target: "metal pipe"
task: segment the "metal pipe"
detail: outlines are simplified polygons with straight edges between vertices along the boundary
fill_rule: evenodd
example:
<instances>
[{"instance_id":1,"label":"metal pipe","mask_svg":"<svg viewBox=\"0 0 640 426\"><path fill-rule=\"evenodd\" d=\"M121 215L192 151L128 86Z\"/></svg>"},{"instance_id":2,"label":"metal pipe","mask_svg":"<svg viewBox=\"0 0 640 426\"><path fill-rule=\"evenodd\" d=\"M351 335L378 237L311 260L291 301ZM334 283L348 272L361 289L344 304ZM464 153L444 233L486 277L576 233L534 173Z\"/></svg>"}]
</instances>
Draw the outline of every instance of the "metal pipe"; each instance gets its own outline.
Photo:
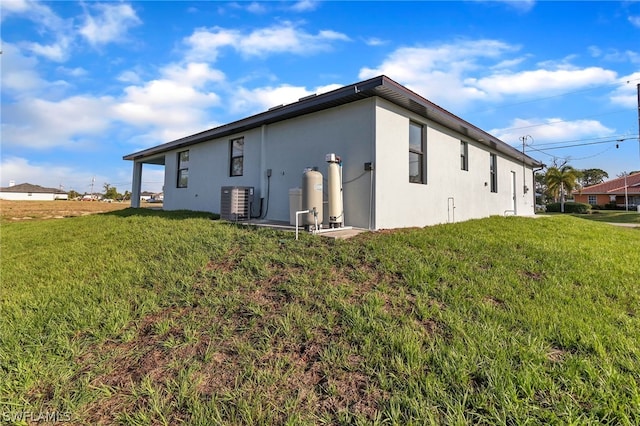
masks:
<instances>
[{"instance_id":1,"label":"metal pipe","mask_svg":"<svg viewBox=\"0 0 640 426\"><path fill-rule=\"evenodd\" d=\"M306 214L310 213L310 210L304 210L302 211L296 211L295 230L295 239L298 240L299 218L299 215L302 214ZM316 222L317 224L317 220L316 218Z\"/></svg>"}]
</instances>

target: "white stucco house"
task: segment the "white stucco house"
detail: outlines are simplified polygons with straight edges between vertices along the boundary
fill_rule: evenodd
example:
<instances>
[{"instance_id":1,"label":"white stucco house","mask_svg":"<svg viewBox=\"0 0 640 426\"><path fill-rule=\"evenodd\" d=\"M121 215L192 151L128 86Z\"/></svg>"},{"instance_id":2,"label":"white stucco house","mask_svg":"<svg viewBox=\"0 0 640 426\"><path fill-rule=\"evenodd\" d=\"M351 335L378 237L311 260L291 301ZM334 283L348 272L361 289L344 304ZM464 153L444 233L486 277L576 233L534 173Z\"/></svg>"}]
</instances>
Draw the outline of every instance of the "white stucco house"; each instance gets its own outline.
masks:
<instances>
[{"instance_id":1,"label":"white stucco house","mask_svg":"<svg viewBox=\"0 0 640 426\"><path fill-rule=\"evenodd\" d=\"M29 201L41 201L68 200L68 193L60 189L52 188L48 188L28 183L22 183L15 185L11 184L7 187L0 188L0 199L8 200Z\"/></svg>"},{"instance_id":2,"label":"white stucco house","mask_svg":"<svg viewBox=\"0 0 640 426\"><path fill-rule=\"evenodd\" d=\"M325 93L306 97L294 103L269 109L265 112L170 142L124 156L133 163L132 206L139 207L142 169L144 164L164 164L164 210L187 209L220 213L222 187L254 187L253 214L274 221L290 221L289 189L301 186L303 169L316 166L323 175L326 171L325 154L334 153L341 156L345 225L368 229L377 229L422 226L486 217L492 215L534 215L533 170L542 164L475 126L438 106L385 76L380 76Z\"/></svg>"}]
</instances>

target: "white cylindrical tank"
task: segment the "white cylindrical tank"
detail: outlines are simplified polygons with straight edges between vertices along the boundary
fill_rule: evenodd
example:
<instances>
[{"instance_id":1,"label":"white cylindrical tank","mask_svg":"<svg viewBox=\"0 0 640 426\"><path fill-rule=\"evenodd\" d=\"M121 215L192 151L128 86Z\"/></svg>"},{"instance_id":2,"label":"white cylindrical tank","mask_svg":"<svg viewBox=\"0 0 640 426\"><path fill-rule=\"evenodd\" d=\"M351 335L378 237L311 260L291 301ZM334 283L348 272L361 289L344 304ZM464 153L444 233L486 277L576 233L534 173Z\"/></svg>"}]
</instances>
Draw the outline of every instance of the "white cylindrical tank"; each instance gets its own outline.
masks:
<instances>
[{"instance_id":1,"label":"white cylindrical tank","mask_svg":"<svg viewBox=\"0 0 640 426\"><path fill-rule=\"evenodd\" d=\"M290 225L295 225L296 221L296 212L302 210L302 188L289 188L289 204L290 208L289 213L289 221Z\"/></svg>"},{"instance_id":2,"label":"white cylindrical tank","mask_svg":"<svg viewBox=\"0 0 640 426\"><path fill-rule=\"evenodd\" d=\"M312 213L302 215L302 224L308 227L314 227L316 222L320 228L323 220L323 179L322 174L318 171L309 168L304 171L302 179L302 210L311 210L315 209L317 213L317 220Z\"/></svg>"},{"instance_id":3,"label":"white cylindrical tank","mask_svg":"<svg viewBox=\"0 0 640 426\"><path fill-rule=\"evenodd\" d=\"M328 205L329 227L332 228L337 228L343 226L343 205L342 190L340 158L333 154L329 154L325 157L328 162Z\"/></svg>"}]
</instances>

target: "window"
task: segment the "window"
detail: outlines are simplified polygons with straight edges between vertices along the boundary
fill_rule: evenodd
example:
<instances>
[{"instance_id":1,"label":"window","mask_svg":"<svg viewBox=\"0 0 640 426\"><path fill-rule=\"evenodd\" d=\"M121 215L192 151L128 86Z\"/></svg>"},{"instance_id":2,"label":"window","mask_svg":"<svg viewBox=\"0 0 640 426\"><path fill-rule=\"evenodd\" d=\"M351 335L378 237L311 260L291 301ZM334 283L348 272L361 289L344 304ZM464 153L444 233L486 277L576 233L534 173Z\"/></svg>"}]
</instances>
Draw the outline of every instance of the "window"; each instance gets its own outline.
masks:
<instances>
[{"instance_id":1,"label":"window","mask_svg":"<svg viewBox=\"0 0 640 426\"><path fill-rule=\"evenodd\" d=\"M426 184L426 166L424 150L423 126L415 123L410 123L409 140L409 181L412 183L417 183Z\"/></svg>"},{"instance_id":2,"label":"window","mask_svg":"<svg viewBox=\"0 0 640 426\"><path fill-rule=\"evenodd\" d=\"M243 174L244 145L244 137L230 140L230 176L242 176Z\"/></svg>"},{"instance_id":3,"label":"window","mask_svg":"<svg viewBox=\"0 0 640 426\"><path fill-rule=\"evenodd\" d=\"M494 193L498 192L497 185L497 158L496 154L491 153L490 156L490 176L491 192L495 192Z\"/></svg>"},{"instance_id":4,"label":"window","mask_svg":"<svg viewBox=\"0 0 640 426\"><path fill-rule=\"evenodd\" d=\"M588 195L588 204L592 205L596 205L597 203L597 196L595 195Z\"/></svg>"},{"instance_id":5,"label":"window","mask_svg":"<svg viewBox=\"0 0 640 426\"><path fill-rule=\"evenodd\" d=\"M460 152L461 170L468 171L468 143L463 141L460 141Z\"/></svg>"},{"instance_id":6,"label":"window","mask_svg":"<svg viewBox=\"0 0 640 426\"><path fill-rule=\"evenodd\" d=\"M178 188L186 188L188 185L188 175L189 167L188 169L189 161L189 152L187 149L186 151L182 151L178 153L178 162L177 185Z\"/></svg>"}]
</instances>

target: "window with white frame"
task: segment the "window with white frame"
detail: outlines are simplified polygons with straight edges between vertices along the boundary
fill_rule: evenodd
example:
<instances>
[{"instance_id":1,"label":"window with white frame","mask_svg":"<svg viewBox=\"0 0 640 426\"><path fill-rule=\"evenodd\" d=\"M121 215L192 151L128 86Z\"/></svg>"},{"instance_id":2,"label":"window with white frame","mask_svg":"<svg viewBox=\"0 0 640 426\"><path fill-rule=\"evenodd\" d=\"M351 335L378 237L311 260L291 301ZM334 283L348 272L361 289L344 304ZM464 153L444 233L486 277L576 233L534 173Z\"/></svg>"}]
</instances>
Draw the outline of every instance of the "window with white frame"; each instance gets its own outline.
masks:
<instances>
[{"instance_id":1,"label":"window with white frame","mask_svg":"<svg viewBox=\"0 0 640 426\"><path fill-rule=\"evenodd\" d=\"M595 195L588 195L588 204L595 205L597 204L597 196Z\"/></svg>"},{"instance_id":2,"label":"window with white frame","mask_svg":"<svg viewBox=\"0 0 640 426\"><path fill-rule=\"evenodd\" d=\"M409 132L409 182L414 183L426 184L426 175L425 146L423 126L417 123L411 122Z\"/></svg>"},{"instance_id":3,"label":"window with white frame","mask_svg":"<svg viewBox=\"0 0 640 426\"><path fill-rule=\"evenodd\" d=\"M185 150L187 151L182 151L178 153L178 157L177 186L179 188L186 188L188 185L189 163L189 150Z\"/></svg>"}]
</instances>

